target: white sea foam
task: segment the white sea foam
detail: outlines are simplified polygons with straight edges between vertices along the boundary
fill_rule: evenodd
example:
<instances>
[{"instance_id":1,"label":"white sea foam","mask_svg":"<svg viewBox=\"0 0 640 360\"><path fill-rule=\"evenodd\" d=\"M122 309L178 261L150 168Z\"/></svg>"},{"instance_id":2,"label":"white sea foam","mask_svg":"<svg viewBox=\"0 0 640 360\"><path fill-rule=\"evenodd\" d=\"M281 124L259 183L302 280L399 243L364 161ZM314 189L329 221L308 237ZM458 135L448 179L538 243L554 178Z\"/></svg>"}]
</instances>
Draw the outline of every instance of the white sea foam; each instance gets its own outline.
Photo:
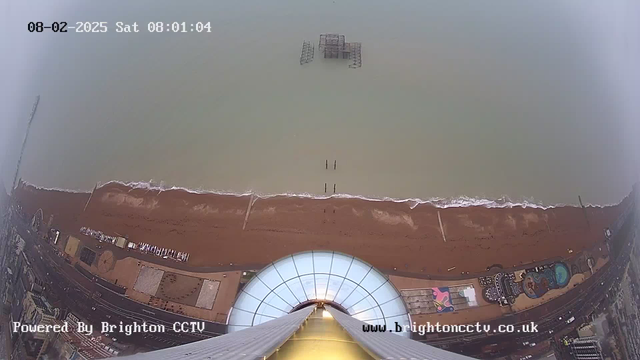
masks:
<instances>
[{"instance_id":1,"label":"white sea foam","mask_svg":"<svg viewBox=\"0 0 640 360\"><path fill-rule=\"evenodd\" d=\"M253 195L259 198L264 199L279 197L295 197L299 198L324 200L329 199L357 199L365 201L382 202L409 203L411 209L415 209L418 205L425 204L440 208L451 208L480 206L490 208L510 208L517 207L546 209L564 206L574 206L576 205L557 204L548 206L529 200L524 200L520 202L515 202L505 197L495 200L473 197L462 196L453 198L440 198L422 199L416 198L368 197L359 195L345 194L319 195L308 193L280 193L272 194L249 191L242 193L224 190L196 189L192 189L176 186L171 186L155 185L149 182L125 182L113 180L104 184L101 187L111 184L116 184L125 186L135 189L144 189L156 191L162 191L179 190L197 194L212 194L243 197Z\"/></svg>"},{"instance_id":2,"label":"white sea foam","mask_svg":"<svg viewBox=\"0 0 640 360\"><path fill-rule=\"evenodd\" d=\"M31 187L36 189L39 190L52 191L68 193L88 193L91 191L79 190L67 189L55 188L39 186L36 185L25 181L21 181L20 184L27 187Z\"/></svg>"},{"instance_id":3,"label":"white sea foam","mask_svg":"<svg viewBox=\"0 0 640 360\"><path fill-rule=\"evenodd\" d=\"M193 189L177 186L168 186L163 183L157 184L150 182L127 182L113 180L98 185L98 189L113 184L121 185L134 189L143 189L151 191L183 191L195 194L211 194L241 197L253 195L261 199L265 199L277 197L295 197L305 199L316 199L320 200L333 199L357 199L365 201L380 202L409 203L411 210L423 204L441 208L481 207L490 208L511 208L518 207L525 208L548 209L568 206L579 207L575 204L566 204L560 203L552 205L545 205L532 199L524 199L520 201L513 201L506 196L496 199L492 199L464 196L445 198L436 197L429 199L412 198L368 197L359 195L343 194L319 195L308 193L279 193L275 194L261 193L253 191L237 192L225 190ZM22 183L37 189L73 193L87 193L91 191L41 187L24 181ZM618 205L614 204L601 205L594 204L589 204L585 206L599 208Z\"/></svg>"}]
</instances>

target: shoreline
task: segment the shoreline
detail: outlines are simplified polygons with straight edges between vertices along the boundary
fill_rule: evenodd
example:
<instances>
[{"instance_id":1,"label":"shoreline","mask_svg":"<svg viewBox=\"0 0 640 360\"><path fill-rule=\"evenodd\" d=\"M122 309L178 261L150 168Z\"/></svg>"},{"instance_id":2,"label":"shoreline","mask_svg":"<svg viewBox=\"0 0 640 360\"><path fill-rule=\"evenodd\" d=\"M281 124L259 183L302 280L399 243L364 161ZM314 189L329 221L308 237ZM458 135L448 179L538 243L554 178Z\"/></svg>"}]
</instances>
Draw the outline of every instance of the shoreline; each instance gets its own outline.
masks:
<instances>
[{"instance_id":1,"label":"shoreline","mask_svg":"<svg viewBox=\"0 0 640 360\"><path fill-rule=\"evenodd\" d=\"M111 180L104 183L100 182L96 184L96 189L117 185L128 187L132 189L143 189L149 191L183 191L191 194L233 196L238 197L254 196L259 199L266 199L284 197L319 200L342 199L355 199L373 202L412 203L412 209L419 205L430 205L441 209L452 208L477 207L496 208L512 208L516 207L527 208L536 208L546 210L561 207L581 207L577 204L557 203L550 205L524 199L519 201L512 201L507 195L494 199L464 195L446 198L434 197L426 199L414 197L401 198L385 197L373 197L344 193L339 193L328 195L317 195L309 193L260 193L252 191L238 192L223 190L194 189L177 186L170 186L156 185L150 182L136 181L130 182ZM49 188L20 180L18 186L22 185L40 190L80 194L90 194L93 190L80 190L57 188ZM624 201L625 197L616 203L600 204L585 203L585 207L602 208L616 206Z\"/></svg>"},{"instance_id":2,"label":"shoreline","mask_svg":"<svg viewBox=\"0 0 640 360\"><path fill-rule=\"evenodd\" d=\"M45 224L53 214L52 225L64 233L92 241L78 234L81 226L89 227L111 235L127 235L131 241L148 243L190 253L189 266L197 267L240 266L252 264L266 264L293 253L309 250L327 250L338 251L358 257L381 270L437 276L458 276L461 272L484 273L489 265L500 264L506 269L552 258L571 258L586 250L604 244L603 229L612 224L631 199L629 195L616 206L588 207L565 206L544 209L531 207L493 207L478 206L441 208L431 204L412 204L408 202L369 201L355 198L330 197L323 199L278 196L261 198L245 195L200 194L181 190L138 188L112 182L96 189L88 203L90 193L73 193L39 189L21 182L16 195L26 213L31 214L42 207ZM446 271L455 266L455 273Z\"/></svg>"}]
</instances>

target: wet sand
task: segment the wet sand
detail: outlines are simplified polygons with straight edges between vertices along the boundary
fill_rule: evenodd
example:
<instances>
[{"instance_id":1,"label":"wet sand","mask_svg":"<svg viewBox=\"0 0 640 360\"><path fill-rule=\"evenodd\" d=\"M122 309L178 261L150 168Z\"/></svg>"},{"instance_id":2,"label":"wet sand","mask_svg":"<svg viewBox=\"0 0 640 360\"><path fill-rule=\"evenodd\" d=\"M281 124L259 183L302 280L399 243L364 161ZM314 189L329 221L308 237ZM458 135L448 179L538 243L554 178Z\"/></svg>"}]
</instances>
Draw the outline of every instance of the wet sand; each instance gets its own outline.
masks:
<instances>
[{"instance_id":1,"label":"wet sand","mask_svg":"<svg viewBox=\"0 0 640 360\"><path fill-rule=\"evenodd\" d=\"M489 265L499 264L506 268L554 257L568 258L583 250L604 242L603 229L612 223L632 199L627 196L619 205L587 208L588 226L582 208L570 206L547 209L514 207L510 208L489 208L478 206L458 208L438 208L424 203L411 209L412 203L379 202L356 199L315 199L292 197L255 198L244 196L193 193L182 190L152 190L128 187L122 184L110 183L96 190L84 211L89 194L54 191L22 186L15 192L25 211L31 213L42 207L46 223L50 214L54 214L53 224L65 233L78 234L79 228L85 226L112 234L126 235L133 242L145 242L191 253L189 265L196 267L212 267L233 264L240 267L249 264L266 264L289 254L305 250L322 249L345 252L360 258L382 270L445 276L449 274L458 276L464 271L475 273L484 272ZM444 228L445 241L440 229L438 211ZM448 274L447 269L452 267L456 269ZM252 198L254 202L246 216Z\"/></svg>"}]
</instances>

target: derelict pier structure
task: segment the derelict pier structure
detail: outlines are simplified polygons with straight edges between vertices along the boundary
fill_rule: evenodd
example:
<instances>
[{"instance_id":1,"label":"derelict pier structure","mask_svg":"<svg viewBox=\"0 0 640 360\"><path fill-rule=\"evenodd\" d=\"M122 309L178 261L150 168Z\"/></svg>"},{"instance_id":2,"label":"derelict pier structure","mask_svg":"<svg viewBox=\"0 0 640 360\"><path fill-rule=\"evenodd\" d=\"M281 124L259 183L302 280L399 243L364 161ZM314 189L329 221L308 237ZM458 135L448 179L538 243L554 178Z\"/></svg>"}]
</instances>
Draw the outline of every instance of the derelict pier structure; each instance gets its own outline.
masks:
<instances>
[{"instance_id":1,"label":"derelict pier structure","mask_svg":"<svg viewBox=\"0 0 640 360\"><path fill-rule=\"evenodd\" d=\"M350 60L349 68L360 68L362 65L361 46L361 42L346 42L345 35L339 34L321 34L319 40L319 51L325 59L346 59ZM312 61L314 56L314 46L308 41L304 41L300 61L301 65L306 64Z\"/></svg>"},{"instance_id":2,"label":"derelict pier structure","mask_svg":"<svg viewBox=\"0 0 640 360\"><path fill-rule=\"evenodd\" d=\"M315 46L308 41L304 41L303 43L300 60L300 65L306 64L312 61L313 61L315 49Z\"/></svg>"}]
</instances>

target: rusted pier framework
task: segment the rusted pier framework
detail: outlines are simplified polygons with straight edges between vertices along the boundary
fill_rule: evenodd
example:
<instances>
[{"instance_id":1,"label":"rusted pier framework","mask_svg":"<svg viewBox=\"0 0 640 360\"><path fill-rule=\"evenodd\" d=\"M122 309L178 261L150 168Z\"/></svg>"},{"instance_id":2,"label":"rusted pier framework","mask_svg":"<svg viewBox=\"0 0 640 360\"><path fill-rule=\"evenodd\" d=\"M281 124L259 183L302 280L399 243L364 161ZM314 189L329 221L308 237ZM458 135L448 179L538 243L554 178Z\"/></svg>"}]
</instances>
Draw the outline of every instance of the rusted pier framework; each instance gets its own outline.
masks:
<instances>
[{"instance_id":1,"label":"rusted pier framework","mask_svg":"<svg viewBox=\"0 0 640 360\"><path fill-rule=\"evenodd\" d=\"M359 68L362 66L361 51L361 43L357 42L353 42L355 43L350 43L351 47L350 57L351 63L349 66L351 68Z\"/></svg>"},{"instance_id":2,"label":"rusted pier framework","mask_svg":"<svg viewBox=\"0 0 640 360\"><path fill-rule=\"evenodd\" d=\"M361 43L357 42L349 43L345 41L345 36L340 34L321 34L319 41L319 51L323 54L324 58L328 58L347 59L351 60L350 68L358 68L362 66L361 53Z\"/></svg>"},{"instance_id":3,"label":"rusted pier framework","mask_svg":"<svg viewBox=\"0 0 640 360\"><path fill-rule=\"evenodd\" d=\"M315 45L313 43L312 45L310 41L304 41L302 47L301 55L300 60L300 65L306 64L312 61L313 61L315 49Z\"/></svg>"},{"instance_id":4,"label":"rusted pier framework","mask_svg":"<svg viewBox=\"0 0 640 360\"><path fill-rule=\"evenodd\" d=\"M349 58L350 48L345 42L345 36L338 34L321 34L319 42L319 50L324 54L324 58L340 58L345 59Z\"/></svg>"}]
</instances>

